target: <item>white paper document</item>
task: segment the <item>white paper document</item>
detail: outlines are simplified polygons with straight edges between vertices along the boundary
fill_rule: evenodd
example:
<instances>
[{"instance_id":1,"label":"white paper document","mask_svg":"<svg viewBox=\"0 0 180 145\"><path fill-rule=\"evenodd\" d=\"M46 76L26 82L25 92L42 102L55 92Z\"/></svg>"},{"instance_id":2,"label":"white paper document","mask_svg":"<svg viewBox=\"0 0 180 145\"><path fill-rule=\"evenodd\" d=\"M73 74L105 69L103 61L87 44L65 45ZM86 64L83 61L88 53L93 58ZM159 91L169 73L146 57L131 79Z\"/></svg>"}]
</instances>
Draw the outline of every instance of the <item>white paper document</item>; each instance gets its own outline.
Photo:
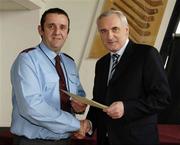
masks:
<instances>
[{"instance_id":1,"label":"white paper document","mask_svg":"<svg viewBox=\"0 0 180 145\"><path fill-rule=\"evenodd\" d=\"M108 107L109 106L104 105L92 100L85 98L87 97L82 97L68 92L64 90L60 90L62 91L68 95L69 96L76 100L80 101L82 103L92 106L102 109L104 109Z\"/></svg>"}]
</instances>

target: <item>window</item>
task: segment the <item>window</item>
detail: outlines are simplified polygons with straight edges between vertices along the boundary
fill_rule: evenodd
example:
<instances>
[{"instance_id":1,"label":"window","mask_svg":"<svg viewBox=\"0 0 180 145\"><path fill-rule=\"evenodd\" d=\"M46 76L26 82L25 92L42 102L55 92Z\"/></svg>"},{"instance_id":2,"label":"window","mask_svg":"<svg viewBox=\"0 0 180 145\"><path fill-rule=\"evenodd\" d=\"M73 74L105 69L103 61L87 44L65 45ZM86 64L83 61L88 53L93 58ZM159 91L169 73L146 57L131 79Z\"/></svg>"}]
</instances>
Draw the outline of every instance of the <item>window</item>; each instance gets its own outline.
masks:
<instances>
[{"instance_id":1,"label":"window","mask_svg":"<svg viewBox=\"0 0 180 145\"><path fill-rule=\"evenodd\" d=\"M180 34L180 20L178 26L176 30L176 34Z\"/></svg>"}]
</instances>

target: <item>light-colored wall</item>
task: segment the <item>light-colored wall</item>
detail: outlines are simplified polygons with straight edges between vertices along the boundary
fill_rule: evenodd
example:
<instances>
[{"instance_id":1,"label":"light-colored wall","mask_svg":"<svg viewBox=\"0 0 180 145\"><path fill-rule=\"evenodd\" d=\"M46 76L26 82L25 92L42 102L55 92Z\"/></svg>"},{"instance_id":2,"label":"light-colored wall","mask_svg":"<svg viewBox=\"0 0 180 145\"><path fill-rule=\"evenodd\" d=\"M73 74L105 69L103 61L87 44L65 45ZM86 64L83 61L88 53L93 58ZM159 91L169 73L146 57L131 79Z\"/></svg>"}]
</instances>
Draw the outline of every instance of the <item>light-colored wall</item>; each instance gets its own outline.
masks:
<instances>
[{"instance_id":1,"label":"light-colored wall","mask_svg":"<svg viewBox=\"0 0 180 145\"><path fill-rule=\"evenodd\" d=\"M17 55L22 49L31 47L35 45L40 39L38 35L36 30L38 22L39 22L39 10L34 10L32 11L21 11L13 12L15 11L5 12L0 12L0 22L1 20L0 31L0 56L1 54L0 61L1 65L0 66L0 97L0 126L9 126L11 118L11 112L12 108L11 103L11 95L10 74L10 68L13 62Z\"/></svg>"},{"instance_id":2,"label":"light-colored wall","mask_svg":"<svg viewBox=\"0 0 180 145\"><path fill-rule=\"evenodd\" d=\"M62 51L66 52L74 58L76 62L78 68L80 69L80 67L83 69L82 61L85 61L84 56L84 52L87 47L86 46L87 40L89 36L89 32L91 31L91 27L93 19L96 14L97 4L98 6L99 2L104 0L63 0L61 1L57 0L51 1L53 0L48 0L47 3L46 8L55 7L59 6L60 7L67 11L71 20L71 28L68 41L67 42L62 50ZM93 63L93 65L86 64L86 67L84 67L85 74L80 72L80 77L82 85L86 92L87 97L91 98L92 87L88 84L92 84L93 80L88 80L94 77L94 67L92 66L96 63ZM87 112L82 115L77 115L78 118L81 119L85 118L88 110L88 107L86 111ZM88 66L90 66L88 69L87 69L87 65Z\"/></svg>"},{"instance_id":3,"label":"light-colored wall","mask_svg":"<svg viewBox=\"0 0 180 145\"><path fill-rule=\"evenodd\" d=\"M87 94L87 97L92 98L92 91L94 75L94 69L97 59L88 59L88 54L93 37L96 29L95 20L100 11L97 9L101 8L102 4L104 0L45 0L46 4L42 8L37 10L17 11L1 11L0 14L0 127L5 126L10 126L11 118L11 112L12 108L11 103L11 95L10 72L10 68L13 62L17 55L22 49L34 46L41 41L37 31L37 27L40 18L45 9L52 7L59 7L65 9L68 13L70 17L71 21L71 28L68 40L65 44L63 51L67 53L72 56L75 60L79 68L80 75L81 81ZM169 11L169 15L167 14L162 23L163 31L166 29L167 25L165 25L169 19L175 0L169 0L170 5L166 11ZM158 48L160 48L164 34L161 29L158 34L158 39L157 44Z\"/></svg>"},{"instance_id":4,"label":"light-colored wall","mask_svg":"<svg viewBox=\"0 0 180 145\"><path fill-rule=\"evenodd\" d=\"M3 94L1 92L2 88L1 90L2 86L3 83L1 83L2 81L2 70L1 72L2 68L2 60L1 62L2 54L2 48L1 50L2 42L2 38L1 34L2 30L2 24L1 17L2 19L2 15L0 12L0 106L2 106L2 103L1 99L2 101L1 97L2 99L1 95ZM3 108L0 108L0 117L2 118L2 115L1 114L3 114ZM1 120L0 122L2 122Z\"/></svg>"},{"instance_id":5,"label":"light-colored wall","mask_svg":"<svg viewBox=\"0 0 180 145\"><path fill-rule=\"evenodd\" d=\"M19 52L23 49L31 47L37 45L41 40L38 34L37 29L41 15L45 9L52 7L58 7L62 8L67 11L70 17L71 21L71 28L70 32L69 37L63 49L63 51L67 53L73 57L78 66L80 63L80 59L82 55L84 47L85 40L87 39L89 29L94 12L95 7L98 0L45 0L46 4L42 8L37 10L15 11L0 11L0 127L5 126L10 126L12 105L11 104L11 95L10 72L10 68L14 60Z\"/></svg>"},{"instance_id":6,"label":"light-colored wall","mask_svg":"<svg viewBox=\"0 0 180 145\"><path fill-rule=\"evenodd\" d=\"M95 64L97 60L98 59L89 59L88 56L91 46L92 41L93 43L93 38L96 31L96 25L95 23L96 19L95 17L91 30L89 34L88 41L85 48L86 48L81 63L82 61L79 72L82 79L82 82L86 91L88 97L92 98L92 94L93 84L94 78ZM167 6L165 10L165 13L162 20L155 44L155 46L160 52L160 50L164 36L165 35L169 20L175 4L176 0L168 0L168 2ZM96 18L98 14L99 15L101 7L102 7L103 1L104 0L99 0L98 7L96 11L96 15L95 16Z\"/></svg>"},{"instance_id":7,"label":"light-colored wall","mask_svg":"<svg viewBox=\"0 0 180 145\"><path fill-rule=\"evenodd\" d=\"M46 4L46 8L57 7L63 8L69 15L71 22L71 26L70 31L69 38L63 49L64 52L66 52L74 58L78 66L81 58L85 43L85 41L87 38L89 29L92 19L98 0L52 0L47 0Z\"/></svg>"}]
</instances>

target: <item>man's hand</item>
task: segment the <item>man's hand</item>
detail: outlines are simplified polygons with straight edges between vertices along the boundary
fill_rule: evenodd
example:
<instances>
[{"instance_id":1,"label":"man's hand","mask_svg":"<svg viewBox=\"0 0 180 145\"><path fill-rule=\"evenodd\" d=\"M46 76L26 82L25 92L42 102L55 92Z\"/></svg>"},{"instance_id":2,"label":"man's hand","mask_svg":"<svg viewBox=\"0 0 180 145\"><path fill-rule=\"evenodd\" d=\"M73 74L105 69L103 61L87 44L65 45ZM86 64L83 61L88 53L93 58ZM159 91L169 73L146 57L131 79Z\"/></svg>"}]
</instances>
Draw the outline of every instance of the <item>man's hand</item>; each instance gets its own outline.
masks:
<instances>
[{"instance_id":1,"label":"man's hand","mask_svg":"<svg viewBox=\"0 0 180 145\"><path fill-rule=\"evenodd\" d=\"M77 131L73 133L73 137L77 138L78 139L83 139L86 135L86 134L91 128L91 124L90 126L89 120L81 120L80 123L80 130Z\"/></svg>"},{"instance_id":2,"label":"man's hand","mask_svg":"<svg viewBox=\"0 0 180 145\"><path fill-rule=\"evenodd\" d=\"M71 100L71 105L73 109L75 112L76 113L83 113L85 110L87 106L87 105L78 101L74 99Z\"/></svg>"},{"instance_id":3,"label":"man's hand","mask_svg":"<svg viewBox=\"0 0 180 145\"><path fill-rule=\"evenodd\" d=\"M107 113L107 115L111 117L112 119L116 119L121 118L124 114L124 106L122 101L118 101L113 103L107 108L102 110Z\"/></svg>"}]
</instances>

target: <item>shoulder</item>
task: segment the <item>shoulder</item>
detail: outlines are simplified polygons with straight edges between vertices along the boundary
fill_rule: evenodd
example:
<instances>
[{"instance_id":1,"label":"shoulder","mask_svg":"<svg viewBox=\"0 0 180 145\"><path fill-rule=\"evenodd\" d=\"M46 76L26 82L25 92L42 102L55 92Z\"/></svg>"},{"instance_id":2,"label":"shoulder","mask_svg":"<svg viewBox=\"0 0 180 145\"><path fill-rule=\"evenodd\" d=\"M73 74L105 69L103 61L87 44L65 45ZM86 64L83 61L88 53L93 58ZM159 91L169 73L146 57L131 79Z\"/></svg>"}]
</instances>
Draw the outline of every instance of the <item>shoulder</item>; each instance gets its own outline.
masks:
<instances>
[{"instance_id":1,"label":"shoulder","mask_svg":"<svg viewBox=\"0 0 180 145\"><path fill-rule=\"evenodd\" d=\"M107 54L98 59L96 65L103 65L103 64L108 62L110 59L110 53Z\"/></svg>"},{"instance_id":2,"label":"shoulder","mask_svg":"<svg viewBox=\"0 0 180 145\"><path fill-rule=\"evenodd\" d=\"M72 57L65 53L62 53L64 56L74 61L74 59Z\"/></svg>"},{"instance_id":3,"label":"shoulder","mask_svg":"<svg viewBox=\"0 0 180 145\"><path fill-rule=\"evenodd\" d=\"M144 62L150 62L150 63L154 62L158 63L156 62L161 62L162 64L162 58L158 50L154 47L149 45L143 44L136 44L139 46L136 50L138 49L137 53L138 52L137 56L141 58L143 58Z\"/></svg>"},{"instance_id":4,"label":"shoulder","mask_svg":"<svg viewBox=\"0 0 180 145\"><path fill-rule=\"evenodd\" d=\"M13 66L19 67L17 66L23 66L24 69L24 66L28 64L28 65L32 64L34 57L34 55L35 57L37 53L33 50L36 50L36 47L30 47L32 48L27 48L21 51L17 56L13 64Z\"/></svg>"},{"instance_id":5,"label":"shoulder","mask_svg":"<svg viewBox=\"0 0 180 145\"><path fill-rule=\"evenodd\" d=\"M158 55L159 54L158 50L154 47L150 45L144 44L133 43L133 50L134 48L136 52L142 55L147 55L151 54Z\"/></svg>"},{"instance_id":6,"label":"shoulder","mask_svg":"<svg viewBox=\"0 0 180 145\"><path fill-rule=\"evenodd\" d=\"M39 47L30 47L32 48L28 48L23 50L19 53L17 58L18 58L19 61L23 61L27 63L29 63L33 61L33 62L37 62L37 61L41 60L42 57L40 56L42 55L40 51L41 50L37 48Z\"/></svg>"},{"instance_id":7,"label":"shoulder","mask_svg":"<svg viewBox=\"0 0 180 145\"><path fill-rule=\"evenodd\" d=\"M40 51L41 50L37 48L39 47L30 47L32 48L28 48L23 50L19 53L19 57L25 59L37 59L38 60L41 54Z\"/></svg>"},{"instance_id":8,"label":"shoulder","mask_svg":"<svg viewBox=\"0 0 180 145\"><path fill-rule=\"evenodd\" d=\"M28 48L21 51L20 54L23 53L27 53L32 51L36 49L36 47L30 47L32 48Z\"/></svg>"},{"instance_id":9,"label":"shoulder","mask_svg":"<svg viewBox=\"0 0 180 145\"><path fill-rule=\"evenodd\" d=\"M133 47L134 46L138 49L143 49L141 50L148 51L149 49L149 51L153 48L156 52L157 49L154 47L150 45L146 44L133 43Z\"/></svg>"}]
</instances>

